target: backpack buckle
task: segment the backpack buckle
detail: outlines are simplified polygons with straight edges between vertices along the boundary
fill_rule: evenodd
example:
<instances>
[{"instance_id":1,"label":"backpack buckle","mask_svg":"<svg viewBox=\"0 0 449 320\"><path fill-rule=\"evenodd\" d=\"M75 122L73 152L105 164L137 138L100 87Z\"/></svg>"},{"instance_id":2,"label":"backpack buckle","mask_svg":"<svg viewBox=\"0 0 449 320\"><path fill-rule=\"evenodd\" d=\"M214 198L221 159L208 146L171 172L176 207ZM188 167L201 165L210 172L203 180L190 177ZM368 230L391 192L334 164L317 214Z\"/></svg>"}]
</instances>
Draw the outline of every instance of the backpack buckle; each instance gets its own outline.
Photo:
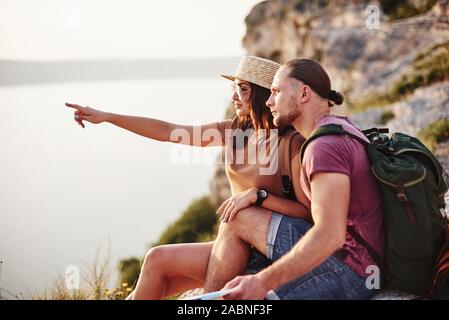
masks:
<instances>
[{"instance_id":1,"label":"backpack buckle","mask_svg":"<svg viewBox=\"0 0 449 320\"><path fill-rule=\"evenodd\" d=\"M397 188L398 194L397 192L397 197L400 202L408 202L408 199L405 193L404 183L400 180L398 180L397 183Z\"/></svg>"},{"instance_id":2,"label":"backpack buckle","mask_svg":"<svg viewBox=\"0 0 449 320\"><path fill-rule=\"evenodd\" d=\"M405 193L397 193L397 197L399 201L403 202L407 202L408 200L408 199Z\"/></svg>"}]
</instances>

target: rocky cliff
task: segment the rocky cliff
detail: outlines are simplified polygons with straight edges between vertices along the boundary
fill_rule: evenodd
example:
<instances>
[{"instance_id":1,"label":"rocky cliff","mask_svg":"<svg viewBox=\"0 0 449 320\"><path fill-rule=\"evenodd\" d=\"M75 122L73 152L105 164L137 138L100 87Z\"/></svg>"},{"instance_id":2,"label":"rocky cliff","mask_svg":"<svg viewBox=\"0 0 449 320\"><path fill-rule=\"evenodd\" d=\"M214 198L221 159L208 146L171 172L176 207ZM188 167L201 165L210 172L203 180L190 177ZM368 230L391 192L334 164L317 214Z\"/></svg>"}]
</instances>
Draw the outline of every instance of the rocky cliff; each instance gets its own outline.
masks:
<instances>
[{"instance_id":1,"label":"rocky cliff","mask_svg":"<svg viewBox=\"0 0 449 320\"><path fill-rule=\"evenodd\" d=\"M345 114L363 128L374 126L389 126L392 132L397 131L418 135L442 118L447 129L441 134L446 136L449 117L449 1L422 1L418 0L402 1L340 1L268 0L257 4L245 19L247 30L242 43L248 54L268 58L282 63L292 58L303 57L319 60L330 74L334 88L345 94L345 104L334 109L334 113ZM215 204L221 203L230 193L223 167L219 166L211 183L211 197ZM449 146L447 139L435 145L435 151L449 171Z\"/></svg>"}]
</instances>

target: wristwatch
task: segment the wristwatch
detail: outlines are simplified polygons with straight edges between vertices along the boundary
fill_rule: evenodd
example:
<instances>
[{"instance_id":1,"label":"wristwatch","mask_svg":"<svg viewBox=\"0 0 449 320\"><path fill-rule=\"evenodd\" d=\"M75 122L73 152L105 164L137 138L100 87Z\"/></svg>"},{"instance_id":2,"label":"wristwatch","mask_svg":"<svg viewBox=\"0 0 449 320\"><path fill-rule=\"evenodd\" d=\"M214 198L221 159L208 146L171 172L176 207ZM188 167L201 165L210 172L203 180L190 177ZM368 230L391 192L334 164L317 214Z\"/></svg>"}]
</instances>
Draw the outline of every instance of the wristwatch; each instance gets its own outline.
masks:
<instances>
[{"instance_id":1,"label":"wristwatch","mask_svg":"<svg viewBox=\"0 0 449 320\"><path fill-rule=\"evenodd\" d=\"M264 189L259 189L257 192L257 199L255 204L256 206L260 206L263 202L268 196L268 192Z\"/></svg>"}]
</instances>

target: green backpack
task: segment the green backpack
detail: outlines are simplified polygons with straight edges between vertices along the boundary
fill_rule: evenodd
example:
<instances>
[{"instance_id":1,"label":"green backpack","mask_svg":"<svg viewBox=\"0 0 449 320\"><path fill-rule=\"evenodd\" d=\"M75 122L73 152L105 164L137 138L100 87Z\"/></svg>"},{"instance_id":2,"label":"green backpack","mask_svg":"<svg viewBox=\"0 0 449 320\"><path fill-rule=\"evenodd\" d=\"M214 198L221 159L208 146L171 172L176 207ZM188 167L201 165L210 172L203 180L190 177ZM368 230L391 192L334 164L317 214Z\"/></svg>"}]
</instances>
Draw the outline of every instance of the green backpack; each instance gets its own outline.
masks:
<instances>
[{"instance_id":1,"label":"green backpack","mask_svg":"<svg viewBox=\"0 0 449 320\"><path fill-rule=\"evenodd\" d=\"M357 234L353 229L347 231L362 245L367 249L382 270L384 285L389 288L401 290L416 294L427 294L431 288L431 279L435 262L444 240L447 223L444 196L448 189L442 166L435 157L418 139L402 133L394 133L390 138L387 134L389 129L379 129L375 128L363 131L369 142L349 132L345 131L341 125L329 124L316 129L303 145L301 151L301 161L308 144L316 138L326 135L342 135L356 140L364 145L371 163L371 170L378 183L384 215L384 228L385 232L384 259L382 260L372 247Z\"/></svg>"}]
</instances>

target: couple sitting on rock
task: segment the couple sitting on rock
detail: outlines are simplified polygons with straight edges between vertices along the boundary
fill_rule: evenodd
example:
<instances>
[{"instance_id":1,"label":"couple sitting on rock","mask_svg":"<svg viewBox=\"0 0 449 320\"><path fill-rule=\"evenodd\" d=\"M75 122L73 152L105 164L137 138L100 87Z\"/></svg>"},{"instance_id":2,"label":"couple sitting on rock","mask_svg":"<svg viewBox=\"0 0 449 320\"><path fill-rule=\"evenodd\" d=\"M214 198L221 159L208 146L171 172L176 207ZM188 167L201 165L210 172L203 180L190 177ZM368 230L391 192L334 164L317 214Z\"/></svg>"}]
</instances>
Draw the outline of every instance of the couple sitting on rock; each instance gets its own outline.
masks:
<instances>
[{"instance_id":1,"label":"couple sitting on rock","mask_svg":"<svg viewBox=\"0 0 449 320\"><path fill-rule=\"evenodd\" d=\"M300 150L303 143L315 129L327 124L340 124L348 131L365 139L363 133L346 118L330 114L330 106L343 103L343 95L331 89L330 77L319 63L308 59L294 59L281 66L269 60L249 56L242 59L235 75L225 77L233 81L235 90L232 97L236 114L233 119L197 126L184 126L149 118L119 115L73 104L65 104L75 109L75 120L84 127L83 120L93 123L108 122L148 138L203 147L212 146L224 146L234 154L240 150L249 151L268 143L274 138L280 143L294 130L300 133L292 137L289 153L291 174L292 196L286 197L280 170L261 173L265 165L258 161L232 161L225 165L233 195L218 208L221 222L215 242L165 245L150 249L145 257L137 284L128 299L159 299L202 286L206 292L234 288L224 299L369 299L378 292L366 286L369 268L377 263L366 249L347 232L349 225L382 256L383 250L382 210L377 185L371 173L369 160L362 144L342 136L323 136L309 144L301 161ZM172 132L183 129L193 137L194 131L204 133L215 131L220 133L221 139L174 139Z\"/></svg>"}]
</instances>

